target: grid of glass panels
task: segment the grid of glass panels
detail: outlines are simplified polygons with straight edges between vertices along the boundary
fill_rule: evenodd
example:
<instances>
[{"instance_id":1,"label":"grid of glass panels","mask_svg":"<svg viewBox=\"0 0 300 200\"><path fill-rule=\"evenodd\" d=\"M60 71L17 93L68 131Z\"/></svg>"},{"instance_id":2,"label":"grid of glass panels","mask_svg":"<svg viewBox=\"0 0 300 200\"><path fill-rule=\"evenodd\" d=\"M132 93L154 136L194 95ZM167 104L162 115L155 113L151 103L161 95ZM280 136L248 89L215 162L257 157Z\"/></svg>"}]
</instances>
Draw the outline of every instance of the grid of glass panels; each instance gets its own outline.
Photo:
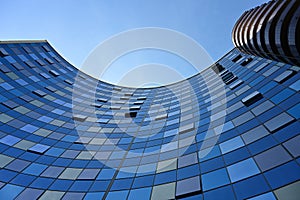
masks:
<instances>
[{"instance_id":1,"label":"grid of glass panels","mask_svg":"<svg viewBox=\"0 0 300 200\"><path fill-rule=\"evenodd\" d=\"M182 105L172 91L165 87L142 89L134 89L111 85L94 79L76 69L63 59L47 42L38 43L9 43L0 45L0 174L0 197L7 199L61 198L66 199L152 199L247 199L284 199L288 195L297 197L300 177L299 158L300 126L299 67L247 55L235 49L230 52L210 68L190 78L187 82L197 91L191 91L185 82L179 82L168 87L180 93ZM218 76L224 81L227 99L225 125L220 126L218 115L211 116L212 110L221 111L221 103L212 105L208 98L218 98L217 93L208 94L203 76L214 82ZM195 141L187 148L176 141L187 139L195 134ZM116 151L110 151L116 146L127 151L138 152L140 156L132 156ZM220 127L222 131L215 146L212 142L204 142L204 138L213 142ZM73 89L81 95L72 100ZM169 144L168 148L158 151L164 144ZM87 104L89 98L95 98L95 102ZM199 105L199 112L195 112L195 105ZM140 129L136 129L134 124L142 125ZM97 87L95 93L93 86L96 82ZM192 97L191 93L196 93L196 98ZM128 173L121 169L131 169ZM74 103L81 105L73 107ZM178 153L182 155L177 159ZM152 126L146 126L151 122Z\"/></svg>"}]
</instances>

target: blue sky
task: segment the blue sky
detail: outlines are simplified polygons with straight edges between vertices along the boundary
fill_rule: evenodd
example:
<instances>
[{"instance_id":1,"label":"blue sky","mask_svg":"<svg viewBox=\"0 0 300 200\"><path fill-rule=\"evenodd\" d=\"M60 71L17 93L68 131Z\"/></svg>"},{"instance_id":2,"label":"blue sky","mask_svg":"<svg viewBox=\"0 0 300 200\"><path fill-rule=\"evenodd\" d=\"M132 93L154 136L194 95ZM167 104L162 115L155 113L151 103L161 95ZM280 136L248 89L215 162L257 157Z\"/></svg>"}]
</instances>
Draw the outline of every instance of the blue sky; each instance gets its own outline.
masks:
<instances>
[{"instance_id":1,"label":"blue sky","mask_svg":"<svg viewBox=\"0 0 300 200\"><path fill-rule=\"evenodd\" d=\"M53 0L49 1L41 0L12 0L10 1L0 0L1 6L1 10L0 14L1 20L0 40L19 39L47 39L54 48L70 62L79 68L89 54L97 45L113 35L130 29L146 27L158 27L172 29L183 33L192 38L202 45L213 59L217 60L229 50L233 48L231 40L231 31L234 24L244 11L266 2L266 0L104 0L88 0L84 1L74 0ZM194 73L192 70L184 74L188 77ZM145 61L151 61L152 52ZM144 59L140 59L139 63L133 62L135 64L142 64ZM111 74L119 73L117 67ZM164 56L160 56L162 61L166 58ZM133 64L128 61L128 67Z\"/></svg>"}]
</instances>

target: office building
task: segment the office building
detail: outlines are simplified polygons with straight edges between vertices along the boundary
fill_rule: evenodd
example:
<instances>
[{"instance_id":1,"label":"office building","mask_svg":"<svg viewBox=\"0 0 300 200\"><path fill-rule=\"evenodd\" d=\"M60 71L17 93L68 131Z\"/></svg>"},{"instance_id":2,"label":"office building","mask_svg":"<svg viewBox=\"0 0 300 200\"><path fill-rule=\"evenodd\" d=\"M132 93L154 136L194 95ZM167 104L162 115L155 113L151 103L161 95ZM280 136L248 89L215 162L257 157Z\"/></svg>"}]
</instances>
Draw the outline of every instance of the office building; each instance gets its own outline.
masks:
<instances>
[{"instance_id":1,"label":"office building","mask_svg":"<svg viewBox=\"0 0 300 200\"><path fill-rule=\"evenodd\" d=\"M296 58L290 62L278 62L283 58L269 59L242 52L240 44L211 66L186 80L166 86L149 88L130 88L110 84L94 78L82 72L62 58L47 41L5 41L0 43L0 199L191 199L250 199L254 200L267 199L297 199L300 195L300 150L299 146L300 140L300 67L292 64ZM271 8L273 2L265 5ZM254 15L260 15L258 11Z\"/></svg>"}]
</instances>

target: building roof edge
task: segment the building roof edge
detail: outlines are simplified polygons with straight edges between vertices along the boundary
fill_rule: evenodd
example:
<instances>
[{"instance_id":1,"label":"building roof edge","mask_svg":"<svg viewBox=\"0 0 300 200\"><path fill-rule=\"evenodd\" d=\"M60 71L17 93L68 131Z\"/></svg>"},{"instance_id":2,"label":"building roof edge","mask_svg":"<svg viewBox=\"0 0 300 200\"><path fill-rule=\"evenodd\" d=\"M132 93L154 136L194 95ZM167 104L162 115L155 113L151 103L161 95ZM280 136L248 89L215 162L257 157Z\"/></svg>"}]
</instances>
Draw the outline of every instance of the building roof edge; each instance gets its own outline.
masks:
<instances>
[{"instance_id":1,"label":"building roof edge","mask_svg":"<svg viewBox=\"0 0 300 200\"><path fill-rule=\"evenodd\" d=\"M47 42L48 44L48 41L44 39L45 40L40 39L42 40L0 40L0 44L6 44L21 43L38 43Z\"/></svg>"}]
</instances>

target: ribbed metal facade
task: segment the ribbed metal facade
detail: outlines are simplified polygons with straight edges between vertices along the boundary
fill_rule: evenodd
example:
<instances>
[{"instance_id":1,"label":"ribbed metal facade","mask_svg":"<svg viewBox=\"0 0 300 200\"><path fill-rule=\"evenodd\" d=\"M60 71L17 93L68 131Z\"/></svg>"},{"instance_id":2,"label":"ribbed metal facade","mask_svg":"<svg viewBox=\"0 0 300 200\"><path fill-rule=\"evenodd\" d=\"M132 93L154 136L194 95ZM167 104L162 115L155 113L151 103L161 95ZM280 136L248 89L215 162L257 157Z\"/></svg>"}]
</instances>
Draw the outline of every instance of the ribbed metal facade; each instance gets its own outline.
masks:
<instances>
[{"instance_id":1,"label":"ribbed metal facade","mask_svg":"<svg viewBox=\"0 0 300 200\"><path fill-rule=\"evenodd\" d=\"M300 15L300 0L275 0L277 1L272 1L245 12L240 18L234 27L232 34L233 44L240 50L246 53L254 55L295 65L300 65L300 23L299 19Z\"/></svg>"}]
</instances>

